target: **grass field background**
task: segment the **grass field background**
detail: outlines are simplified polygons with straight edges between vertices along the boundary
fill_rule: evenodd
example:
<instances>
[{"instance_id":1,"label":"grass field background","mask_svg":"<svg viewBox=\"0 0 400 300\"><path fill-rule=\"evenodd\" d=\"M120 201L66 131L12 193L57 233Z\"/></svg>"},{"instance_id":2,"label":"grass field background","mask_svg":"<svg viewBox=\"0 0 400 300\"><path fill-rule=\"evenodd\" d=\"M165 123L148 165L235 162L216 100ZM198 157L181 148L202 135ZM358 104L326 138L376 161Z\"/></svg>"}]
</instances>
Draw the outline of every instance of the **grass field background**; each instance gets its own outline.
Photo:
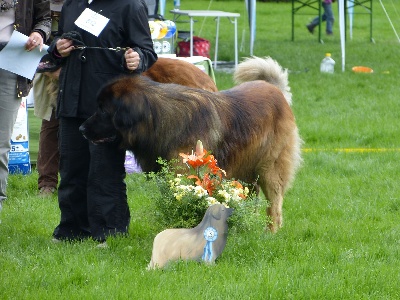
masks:
<instances>
[{"instance_id":1,"label":"grass field background","mask_svg":"<svg viewBox=\"0 0 400 300\"><path fill-rule=\"evenodd\" d=\"M303 141L303 164L292 187L284 197L284 227L275 235L264 232L263 228L256 227L248 232L230 231L226 248L213 267L193 262L180 262L172 264L164 270L146 271L154 236L163 229L155 222L153 196L158 192L153 182L149 181L141 174L129 175L127 179L128 195L132 218L128 237L109 239L109 249L98 249L93 242L51 244L51 235L60 218L56 196L44 200L37 196L37 171L28 176L14 175L9 177L8 198L0 215L0 264L1 268L0 299L275 299L399 299L400 263L400 194L399 177L400 141L399 54L400 44L379 2L373 1L373 44L369 35L369 16L361 14L355 16L353 39L347 38L345 73L340 70L341 60L338 21L334 27L334 35L327 37L322 34L323 43L319 43L316 36L310 35L304 26L314 14L295 17L295 41L291 41L291 4L283 2L257 2L257 36L254 54L258 56L271 56L289 71L289 80L293 95L293 109ZM202 1L182 2L181 8L223 10L242 13L239 22L240 40L244 35L240 57L248 57L248 34L243 1ZM221 30L219 59L233 61L233 30L221 20ZM197 20L195 32L213 43L216 23L210 18ZM337 64L335 74L320 74L319 65L326 52L331 52ZM384 4L395 26L400 31L400 2L384 0ZM231 74L216 69L216 77L219 90L233 87ZM357 65L369 66L375 71L371 74L355 74L350 68ZM167 10L172 8L172 1L167 1ZM263 217L249 214L249 218Z\"/></svg>"}]
</instances>

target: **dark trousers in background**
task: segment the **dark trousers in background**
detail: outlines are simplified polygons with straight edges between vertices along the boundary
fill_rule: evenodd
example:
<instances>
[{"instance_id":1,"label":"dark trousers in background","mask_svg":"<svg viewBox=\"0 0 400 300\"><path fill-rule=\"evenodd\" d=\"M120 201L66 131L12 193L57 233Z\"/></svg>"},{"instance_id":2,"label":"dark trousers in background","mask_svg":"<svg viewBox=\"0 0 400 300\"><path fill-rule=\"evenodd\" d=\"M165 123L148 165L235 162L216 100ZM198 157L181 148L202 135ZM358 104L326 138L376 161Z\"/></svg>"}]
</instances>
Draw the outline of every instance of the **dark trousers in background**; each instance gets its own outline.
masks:
<instances>
[{"instance_id":1,"label":"dark trousers in background","mask_svg":"<svg viewBox=\"0 0 400 300\"><path fill-rule=\"evenodd\" d=\"M85 139L79 131L79 127L85 119L71 118L61 118L59 132L60 148L60 183L58 191L58 199L61 212L61 219L53 234L56 239L76 239L85 238L90 236L95 240L102 242L110 235L123 234L128 232L130 217L129 207L127 201L124 164L125 160L125 150L120 149L118 142L95 145Z\"/></svg>"},{"instance_id":2,"label":"dark trousers in background","mask_svg":"<svg viewBox=\"0 0 400 300\"><path fill-rule=\"evenodd\" d=\"M58 183L59 159L58 141L58 137L59 121L55 117L55 110L53 109L51 117L49 121L43 119L42 122L39 139L39 147L37 163L37 169L39 174L38 181L38 188L47 187L51 187L57 189Z\"/></svg>"}]
</instances>

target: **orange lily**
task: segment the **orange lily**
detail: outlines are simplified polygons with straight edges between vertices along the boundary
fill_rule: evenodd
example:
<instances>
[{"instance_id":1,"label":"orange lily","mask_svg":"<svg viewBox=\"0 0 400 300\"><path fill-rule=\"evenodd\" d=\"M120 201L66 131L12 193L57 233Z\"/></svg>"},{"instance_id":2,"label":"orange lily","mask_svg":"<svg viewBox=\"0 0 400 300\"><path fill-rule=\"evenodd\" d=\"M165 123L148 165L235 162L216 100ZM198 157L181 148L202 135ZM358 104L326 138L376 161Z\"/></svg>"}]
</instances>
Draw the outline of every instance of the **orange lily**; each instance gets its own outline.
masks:
<instances>
[{"instance_id":1,"label":"orange lily","mask_svg":"<svg viewBox=\"0 0 400 300\"><path fill-rule=\"evenodd\" d=\"M207 153L205 150L202 154L198 155L193 153L189 155L187 154L182 153L178 154L182 157L183 157L183 163L188 164L192 167L195 168L199 167L205 164L203 158Z\"/></svg>"},{"instance_id":2,"label":"orange lily","mask_svg":"<svg viewBox=\"0 0 400 300\"><path fill-rule=\"evenodd\" d=\"M211 196L216 187L221 184L222 178L224 174L226 177L226 172L217 166L217 161L213 155L209 154L203 147L202 143L199 139L196 145L196 152L189 155L188 154L180 153L179 155L184 158L183 163L190 165L194 169L195 169L198 176L194 175L191 175L186 178L195 179L195 184L201 186L208 191L209 195ZM205 173L202 180L198 177L200 176L199 167L202 166L206 166L212 174L216 175L219 179L211 178L209 173Z\"/></svg>"},{"instance_id":3,"label":"orange lily","mask_svg":"<svg viewBox=\"0 0 400 300\"><path fill-rule=\"evenodd\" d=\"M232 180L231 185L234 187L238 189L243 189L243 187L241 183L237 181L233 181ZM246 197L243 193L241 193L237 195L239 196L239 197L243 199L247 198Z\"/></svg>"}]
</instances>

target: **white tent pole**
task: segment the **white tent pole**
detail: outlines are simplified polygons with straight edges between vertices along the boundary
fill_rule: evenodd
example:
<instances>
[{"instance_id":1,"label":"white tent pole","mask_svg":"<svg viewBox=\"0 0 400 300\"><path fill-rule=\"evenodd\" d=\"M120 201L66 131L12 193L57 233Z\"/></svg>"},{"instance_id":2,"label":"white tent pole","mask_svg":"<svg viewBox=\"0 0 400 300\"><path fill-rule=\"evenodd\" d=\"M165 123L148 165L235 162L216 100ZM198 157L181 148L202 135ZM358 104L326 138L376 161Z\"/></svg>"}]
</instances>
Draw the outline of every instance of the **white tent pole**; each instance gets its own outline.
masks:
<instances>
[{"instance_id":1,"label":"white tent pole","mask_svg":"<svg viewBox=\"0 0 400 300\"><path fill-rule=\"evenodd\" d=\"M347 10L349 17L349 26L350 30L349 31L350 39L352 39L353 34L352 30L353 26L353 19L354 13L353 15L354 9L354 0L347 0Z\"/></svg>"},{"instance_id":2,"label":"white tent pole","mask_svg":"<svg viewBox=\"0 0 400 300\"><path fill-rule=\"evenodd\" d=\"M250 56L253 56L254 43L255 39L256 25L256 0L245 0L246 7L249 24L250 38Z\"/></svg>"},{"instance_id":3,"label":"white tent pole","mask_svg":"<svg viewBox=\"0 0 400 300\"><path fill-rule=\"evenodd\" d=\"M393 23L392 23L390 18L381 0L379 0L382 7L385 13L390 24L391 25L394 32L399 42L400 42L400 39L397 33L395 27L394 29Z\"/></svg>"},{"instance_id":4,"label":"white tent pole","mask_svg":"<svg viewBox=\"0 0 400 300\"><path fill-rule=\"evenodd\" d=\"M339 7L339 26L340 30L341 48L342 68L342 72L346 71L345 70L345 38L346 40L345 33L345 15L344 10L345 12L344 5L344 0L340 0L338 1Z\"/></svg>"},{"instance_id":5,"label":"white tent pole","mask_svg":"<svg viewBox=\"0 0 400 300\"><path fill-rule=\"evenodd\" d=\"M250 11L250 55L253 56L253 52L255 39L256 29L256 0L250 0L250 6L251 4Z\"/></svg>"},{"instance_id":6,"label":"white tent pole","mask_svg":"<svg viewBox=\"0 0 400 300\"><path fill-rule=\"evenodd\" d=\"M162 16L166 15L165 14L165 1L167 0L159 0L159 11L158 13Z\"/></svg>"}]
</instances>

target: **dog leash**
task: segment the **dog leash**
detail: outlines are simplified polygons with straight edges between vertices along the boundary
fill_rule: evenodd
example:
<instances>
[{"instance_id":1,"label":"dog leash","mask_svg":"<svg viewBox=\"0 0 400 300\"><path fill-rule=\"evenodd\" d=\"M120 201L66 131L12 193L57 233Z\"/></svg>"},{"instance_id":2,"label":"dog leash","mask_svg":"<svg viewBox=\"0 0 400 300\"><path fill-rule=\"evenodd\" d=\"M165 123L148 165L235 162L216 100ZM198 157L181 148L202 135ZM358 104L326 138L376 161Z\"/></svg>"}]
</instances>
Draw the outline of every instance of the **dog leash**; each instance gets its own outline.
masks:
<instances>
[{"instance_id":1,"label":"dog leash","mask_svg":"<svg viewBox=\"0 0 400 300\"><path fill-rule=\"evenodd\" d=\"M114 48L108 47L103 47L85 46L75 46L73 47L77 50L94 49L109 50L118 52L119 51L125 51L129 49L129 47L118 47Z\"/></svg>"},{"instance_id":2,"label":"dog leash","mask_svg":"<svg viewBox=\"0 0 400 300\"><path fill-rule=\"evenodd\" d=\"M74 49L82 51L79 55L79 59L83 62L87 61L86 60L86 57L84 55L85 50L88 49L106 50L119 52L120 51L125 51L131 48L129 47L114 47L116 48L108 47L88 46L83 43L81 34L80 33L75 31L71 31L63 34L61 36L62 39L69 39L73 41L74 43Z\"/></svg>"}]
</instances>

